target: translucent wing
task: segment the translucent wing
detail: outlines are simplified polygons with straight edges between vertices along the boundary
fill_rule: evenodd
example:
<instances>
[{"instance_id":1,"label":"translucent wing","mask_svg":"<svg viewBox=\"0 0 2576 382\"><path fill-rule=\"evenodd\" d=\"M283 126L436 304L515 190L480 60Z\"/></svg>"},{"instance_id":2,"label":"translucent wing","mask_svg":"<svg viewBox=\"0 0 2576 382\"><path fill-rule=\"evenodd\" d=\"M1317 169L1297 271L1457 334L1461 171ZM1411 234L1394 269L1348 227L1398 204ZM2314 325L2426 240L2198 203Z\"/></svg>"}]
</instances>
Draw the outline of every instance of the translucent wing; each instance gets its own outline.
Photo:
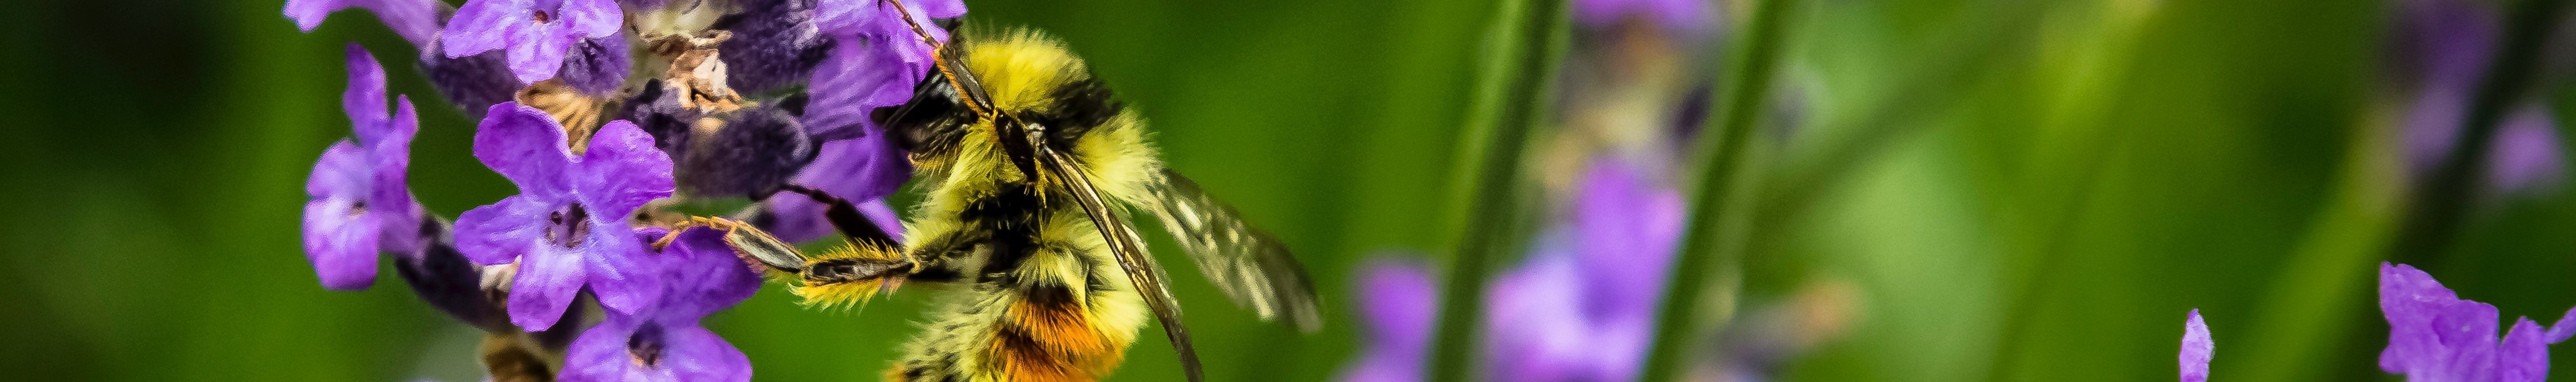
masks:
<instances>
[{"instance_id":1,"label":"translucent wing","mask_svg":"<svg viewBox=\"0 0 2576 382\"><path fill-rule=\"evenodd\" d=\"M1321 323L1310 280L1302 268L1278 239L1245 223L1236 210L1204 194L1197 184L1179 174L1165 170L1160 187L1152 187L1146 197L1147 210L1156 215L1202 272L1237 304L1251 308L1265 321L1284 317L1288 322L1307 332L1319 330Z\"/></svg>"},{"instance_id":2,"label":"translucent wing","mask_svg":"<svg viewBox=\"0 0 2576 382\"><path fill-rule=\"evenodd\" d=\"M1181 319L1181 311L1170 293L1167 282L1169 278L1144 250L1133 228L1104 202L1095 186L1062 155L1043 144L1031 144L1036 148L1037 160L1051 175L1068 188L1072 197L1095 224L1135 288L1162 325L1184 368L1189 381L1202 382L1201 368L1189 335ZM1038 141L1032 134L1032 142Z\"/></svg>"}]
</instances>

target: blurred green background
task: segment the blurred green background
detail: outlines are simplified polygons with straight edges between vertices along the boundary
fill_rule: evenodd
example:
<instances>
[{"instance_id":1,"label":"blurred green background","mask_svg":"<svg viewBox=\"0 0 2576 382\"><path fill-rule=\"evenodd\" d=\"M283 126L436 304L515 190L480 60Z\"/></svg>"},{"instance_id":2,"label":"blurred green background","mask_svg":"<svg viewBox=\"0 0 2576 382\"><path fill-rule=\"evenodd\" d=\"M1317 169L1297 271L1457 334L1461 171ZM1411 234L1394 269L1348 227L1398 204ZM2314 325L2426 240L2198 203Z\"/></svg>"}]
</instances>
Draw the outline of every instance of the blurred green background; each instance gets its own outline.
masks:
<instances>
[{"instance_id":1,"label":"blurred green background","mask_svg":"<svg viewBox=\"0 0 2576 382\"><path fill-rule=\"evenodd\" d=\"M1804 100L1799 126L1766 130L1765 183L1741 301L1757 305L1816 279L1849 282L1860 290L1856 327L1788 366L1786 379L1878 381L2149 381L2170 379L2184 312L2202 308L2220 344L2213 374L2220 380L2388 380L2374 366L2386 332L2372 302L2375 267L2396 227L2404 181L2382 65L2389 13L2379 1L2267 0L1813 0L1792 24L1782 80ZM0 14L0 200L10 201L0 247L0 380L473 381L475 332L420 303L388 269L373 289L352 293L321 290L297 246L302 184L320 150L348 132L339 110L342 43L360 42L391 65L392 90L422 100L422 132L413 147L412 187L433 212L449 216L515 192L467 154L472 123L436 99L416 69L397 64L414 50L366 14L342 12L308 35L279 15L279 0L31 1ZM1187 270L1174 270L1211 381L1306 381L1332 378L1359 344L1347 275L1362 261L1389 253L1439 253L1454 134L1461 126L1476 39L1493 9L1487 0L1358 1L969 0L971 24L1036 26L1059 34L1155 125L1168 161L1290 243L1317 279L1329 324L1312 336L1257 321ZM2421 264L2463 295L2547 323L2576 302L2576 203L2566 186L2535 193L2483 196L2459 244ZM875 380L920 316L923 293L904 293L855 313L807 311L776 286L708 322L752 359L759 380ZM1131 352L1117 380L1180 380L1167 345L1148 334ZM2562 110L2574 101L2552 83L2540 88Z\"/></svg>"}]
</instances>

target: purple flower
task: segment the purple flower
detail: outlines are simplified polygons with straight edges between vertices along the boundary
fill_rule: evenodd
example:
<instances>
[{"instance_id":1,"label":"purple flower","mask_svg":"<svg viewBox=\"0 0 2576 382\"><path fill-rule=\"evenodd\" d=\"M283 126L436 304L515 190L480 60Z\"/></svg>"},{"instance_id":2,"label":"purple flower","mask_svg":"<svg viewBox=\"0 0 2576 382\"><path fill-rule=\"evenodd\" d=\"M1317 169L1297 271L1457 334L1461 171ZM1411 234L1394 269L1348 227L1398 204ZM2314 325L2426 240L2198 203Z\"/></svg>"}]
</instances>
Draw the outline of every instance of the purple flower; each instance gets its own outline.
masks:
<instances>
[{"instance_id":1,"label":"purple flower","mask_svg":"<svg viewBox=\"0 0 2576 382\"><path fill-rule=\"evenodd\" d=\"M874 134L863 138L829 141L823 143L817 157L796 174L793 183L811 187L860 204L860 212L897 240L901 240L901 223L894 210L881 199L897 191L911 176L912 166L902 150L887 142L887 134ZM773 218L765 229L783 240L806 241L822 237L831 232L831 227L824 216L825 206L808 198L795 195L779 195L765 200Z\"/></svg>"},{"instance_id":2,"label":"purple flower","mask_svg":"<svg viewBox=\"0 0 2576 382\"><path fill-rule=\"evenodd\" d=\"M1527 265L1502 275L1488 292L1488 323L1491 376L1503 380L1633 380L1652 334L1653 316L1682 227L1682 202L1679 192L1657 186L1642 172L1623 161L1597 160L1582 180L1570 221L1542 239Z\"/></svg>"},{"instance_id":3,"label":"purple flower","mask_svg":"<svg viewBox=\"0 0 2576 382\"><path fill-rule=\"evenodd\" d=\"M1363 320L1366 340L1357 363L1344 371L1337 380L1347 382L1401 382L1422 380L1424 371L1422 367L1436 314L1436 289L1428 272L1419 265L1386 261L1374 261L1364 267L1359 276L1358 290L1362 291L1358 308Z\"/></svg>"},{"instance_id":4,"label":"purple flower","mask_svg":"<svg viewBox=\"0 0 2576 382\"><path fill-rule=\"evenodd\" d=\"M1547 231L1526 263L1497 277L1487 290L1484 326L1486 377L1500 381L1628 380L1636 379L1653 332L1653 314L1682 226L1680 193L1660 186L1626 162L1600 160L1585 174L1571 221ZM1373 281L1362 287L1365 299L1394 299L1401 304L1419 305L1422 324L1414 327L1410 316L1370 313L1365 318L1379 326L1395 327L1386 338L1372 338L1373 349L1395 349L1364 354L1356 371L1347 373L1344 380L1418 380L1421 345L1427 338L1431 302L1427 280L1419 293ZM1384 304L1371 300L1363 306L1381 310ZM1399 379L1366 379L1395 375Z\"/></svg>"},{"instance_id":5,"label":"purple flower","mask_svg":"<svg viewBox=\"0 0 2576 382\"><path fill-rule=\"evenodd\" d=\"M567 59L563 60L558 77L575 89L588 94L609 94L618 91L628 77L631 68L629 43L622 35L613 35L608 37L582 40L574 43Z\"/></svg>"},{"instance_id":6,"label":"purple flower","mask_svg":"<svg viewBox=\"0 0 2576 382\"><path fill-rule=\"evenodd\" d=\"M2572 310L2549 329L2544 329L2528 318L2519 318L2501 340L2496 336L2499 314L2493 305L2461 299L2426 273L2410 266L2382 263L2380 279L2380 306L2390 327L2389 343L2380 356L2380 366L2387 372L2407 375L2411 381L2539 381L2545 378L2548 365L2546 345L2562 342L2572 335L2570 322L2576 322L2576 310Z\"/></svg>"},{"instance_id":7,"label":"purple flower","mask_svg":"<svg viewBox=\"0 0 2576 382\"><path fill-rule=\"evenodd\" d=\"M570 50L583 40L607 38L617 34L624 22L622 12L612 0L469 0L452 18L444 29L443 48L447 57L459 58L494 50L505 50L508 66L516 78L523 84L531 84L555 77Z\"/></svg>"},{"instance_id":8,"label":"purple flower","mask_svg":"<svg viewBox=\"0 0 2576 382\"><path fill-rule=\"evenodd\" d=\"M602 324L586 330L568 346L562 378L566 382L603 381L643 382L648 381L701 381L734 382L749 381L752 372L747 356L699 324L702 316L738 304L751 296L761 285L760 277L733 254L715 230L697 230L685 234L673 245L650 258L663 264L657 273L638 282L662 290L657 301L631 313L610 313ZM665 231L656 227L629 231L642 241L661 237Z\"/></svg>"},{"instance_id":9,"label":"purple flower","mask_svg":"<svg viewBox=\"0 0 2576 382\"><path fill-rule=\"evenodd\" d=\"M2180 382L2205 382L2208 378L2208 367L2214 353L2214 343L2207 327L2198 309L2193 309L2189 314L2178 357L2180 370Z\"/></svg>"},{"instance_id":10,"label":"purple flower","mask_svg":"<svg viewBox=\"0 0 2576 382\"><path fill-rule=\"evenodd\" d=\"M2547 108L2531 105L2518 107L2503 123L2496 135L2492 154L2487 163L2491 172L2491 179L2500 190L2532 190L2552 185L2564 176L2565 169L2554 119Z\"/></svg>"},{"instance_id":11,"label":"purple flower","mask_svg":"<svg viewBox=\"0 0 2576 382\"><path fill-rule=\"evenodd\" d=\"M2393 36L2395 77L2405 82L2413 94L2402 123L2411 172L2419 176L2429 173L2452 150L2465 126L2470 101L2495 52L2499 27L2496 11L2481 3L2463 0L2405 0L2399 6L2401 12ZM2496 135L2493 149L2483 161L2489 169L2488 181L2501 191L2520 191L2551 184L2563 176L2562 149L2554 136L2555 124L2547 108L2535 102L2514 105Z\"/></svg>"},{"instance_id":12,"label":"purple flower","mask_svg":"<svg viewBox=\"0 0 2576 382\"><path fill-rule=\"evenodd\" d=\"M831 46L812 21L814 4L809 1L791 0L744 0L737 3L744 9L737 22L721 27L731 32L731 37L719 44L726 70L728 85L738 91L749 93L762 93L803 82L830 50Z\"/></svg>"},{"instance_id":13,"label":"purple flower","mask_svg":"<svg viewBox=\"0 0 2576 382\"><path fill-rule=\"evenodd\" d=\"M1709 6L1713 2L1694 0L1576 0L1571 5L1572 17L1584 27L1595 28L1606 28L1630 18L1635 18L1654 23L1668 30L1687 33L1696 33L1708 29L1714 17Z\"/></svg>"},{"instance_id":14,"label":"purple flower","mask_svg":"<svg viewBox=\"0 0 2576 382\"><path fill-rule=\"evenodd\" d=\"M379 252L416 253L419 249L420 209L411 197L405 180L410 142L417 129L415 110L407 97L399 97L398 107L388 114L384 72L375 59L361 47L352 43L348 48L349 85L344 94L344 111L350 117L355 140L341 140L324 151L308 181L303 233L305 250L325 288L340 290L366 289L373 281Z\"/></svg>"},{"instance_id":15,"label":"purple flower","mask_svg":"<svg viewBox=\"0 0 2576 382\"><path fill-rule=\"evenodd\" d=\"M417 47L427 47L440 31L440 23L447 6L438 0L287 0L282 13L296 24L301 31L310 32L316 29L330 13L353 7L366 9L378 16L381 22Z\"/></svg>"},{"instance_id":16,"label":"purple flower","mask_svg":"<svg viewBox=\"0 0 2576 382\"><path fill-rule=\"evenodd\" d=\"M510 73L502 53L488 52L482 54L455 58L447 57L441 54L424 54L419 62L423 74L442 95L469 118L478 119L485 117L480 114L493 105L514 100L517 91L524 87ZM444 46L434 40L432 45L423 51L438 51Z\"/></svg>"},{"instance_id":17,"label":"purple flower","mask_svg":"<svg viewBox=\"0 0 2576 382\"><path fill-rule=\"evenodd\" d=\"M922 80L933 66L931 48L910 27L916 24L938 41L947 41L947 32L934 24L932 19L960 17L966 12L963 3L957 0L905 1L902 11L881 0L826 0L817 5L813 21L820 31L831 38L834 46L818 65L812 79L805 123L819 135L847 127L873 125L868 115L875 108L899 105L910 99L913 86ZM901 16L907 13L913 17L910 24Z\"/></svg>"},{"instance_id":18,"label":"purple flower","mask_svg":"<svg viewBox=\"0 0 2576 382\"><path fill-rule=\"evenodd\" d=\"M967 10L959 0L906 1L902 11L881 0L823 1L816 6L812 22L832 41L830 51L816 65L802 122L812 135L826 138L814 161L798 173L794 181L861 204L861 212L900 239L899 225L892 210L879 199L896 191L912 174L907 156L869 117L874 109L902 104L911 98L913 89L932 70L932 47L922 42L902 16L907 14L936 40L945 41L949 35L931 19L961 17ZM768 205L774 219L768 228L785 240L800 241L820 237L827 231L822 206L806 198L769 198Z\"/></svg>"},{"instance_id":19,"label":"purple flower","mask_svg":"<svg viewBox=\"0 0 2576 382\"><path fill-rule=\"evenodd\" d=\"M513 323L525 328L549 328L585 285L613 312L632 314L659 297L661 290L641 277L651 273L651 263L642 258L645 245L633 237L626 221L642 204L673 194L670 158L653 146L652 138L627 120L607 122L589 141L587 151L577 157L569 150L565 130L544 112L511 102L492 106L478 128L474 145L475 157L516 185L521 193L463 213L457 221L457 249L478 263L493 265L516 262L519 267L506 304Z\"/></svg>"}]
</instances>

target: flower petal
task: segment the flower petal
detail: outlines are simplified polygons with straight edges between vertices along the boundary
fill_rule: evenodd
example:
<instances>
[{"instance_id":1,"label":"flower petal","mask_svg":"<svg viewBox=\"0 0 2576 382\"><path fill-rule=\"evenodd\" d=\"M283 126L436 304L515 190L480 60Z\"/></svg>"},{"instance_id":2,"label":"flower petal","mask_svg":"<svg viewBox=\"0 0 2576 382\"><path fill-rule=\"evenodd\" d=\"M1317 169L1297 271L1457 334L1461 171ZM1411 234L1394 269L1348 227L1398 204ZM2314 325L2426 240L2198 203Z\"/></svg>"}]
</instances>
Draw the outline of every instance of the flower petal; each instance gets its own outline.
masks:
<instances>
[{"instance_id":1,"label":"flower petal","mask_svg":"<svg viewBox=\"0 0 2576 382\"><path fill-rule=\"evenodd\" d=\"M918 0L918 7L923 8L923 13L927 18L942 19L960 17L967 12L966 4L961 0Z\"/></svg>"},{"instance_id":2,"label":"flower petal","mask_svg":"<svg viewBox=\"0 0 2576 382\"><path fill-rule=\"evenodd\" d=\"M868 200L882 198L893 194L912 177L914 169L906 151L892 143L892 134L886 134L881 130L871 129L869 136L854 139L825 142L810 168L799 174L797 181L851 200Z\"/></svg>"},{"instance_id":3,"label":"flower petal","mask_svg":"<svg viewBox=\"0 0 2576 382\"><path fill-rule=\"evenodd\" d=\"M454 13L441 34L440 43L446 57L460 58L512 46L512 32L525 22L529 14L526 0L469 0Z\"/></svg>"},{"instance_id":4,"label":"flower petal","mask_svg":"<svg viewBox=\"0 0 2576 382\"><path fill-rule=\"evenodd\" d=\"M616 3L610 0L563 0L556 12L567 26L567 32L585 38L597 38L609 36L619 31L623 25L624 19L623 13Z\"/></svg>"},{"instance_id":5,"label":"flower petal","mask_svg":"<svg viewBox=\"0 0 2576 382\"><path fill-rule=\"evenodd\" d=\"M379 233L375 224L365 216L365 212L353 209L350 201L341 199L316 199L307 203L303 220L303 242L308 258L325 288L335 290L362 290L371 286L377 270Z\"/></svg>"},{"instance_id":6,"label":"flower petal","mask_svg":"<svg viewBox=\"0 0 2576 382\"><path fill-rule=\"evenodd\" d=\"M478 207L461 214L457 220L455 242L458 251L476 263L486 265L507 264L528 256L538 247L551 245L544 242L548 214L558 208L558 204L525 195L518 195L505 198L493 204Z\"/></svg>"},{"instance_id":7,"label":"flower petal","mask_svg":"<svg viewBox=\"0 0 2576 382\"><path fill-rule=\"evenodd\" d=\"M514 27L507 32L510 43L505 52L508 65L514 77L523 84L530 84L554 78L563 65L568 49L580 39L576 36L565 33L569 27L561 23L533 23Z\"/></svg>"},{"instance_id":8,"label":"flower petal","mask_svg":"<svg viewBox=\"0 0 2576 382\"><path fill-rule=\"evenodd\" d=\"M586 283L589 274L584 256L577 252L550 245L535 245L528 254L520 258L519 267L507 301L508 311L514 324L533 331L553 326L564 314L566 310Z\"/></svg>"},{"instance_id":9,"label":"flower petal","mask_svg":"<svg viewBox=\"0 0 2576 382\"><path fill-rule=\"evenodd\" d=\"M2179 355L2180 382L2205 382L2208 378L2208 368L2214 354L2214 342L2198 309L2194 309L2189 313Z\"/></svg>"},{"instance_id":10,"label":"flower petal","mask_svg":"<svg viewBox=\"0 0 2576 382\"><path fill-rule=\"evenodd\" d=\"M1389 349L1416 349L1428 342L1436 312L1437 290L1429 273L1417 264L1389 261L1371 261L1361 272L1359 290L1365 292L1361 297L1360 314L1366 321L1372 340Z\"/></svg>"},{"instance_id":11,"label":"flower petal","mask_svg":"<svg viewBox=\"0 0 2576 382\"><path fill-rule=\"evenodd\" d=\"M584 331L567 346L560 378L565 382L604 381L630 381L626 378L636 367L629 349L629 342L640 324L639 319L613 314L599 325Z\"/></svg>"},{"instance_id":12,"label":"flower petal","mask_svg":"<svg viewBox=\"0 0 2576 382\"><path fill-rule=\"evenodd\" d=\"M416 46L426 47L431 39L435 38L440 28L436 13L445 5L435 0L288 0L283 13L298 25L299 29L305 32L311 32L331 13L351 7L364 8L375 14L383 24L397 33Z\"/></svg>"},{"instance_id":13,"label":"flower petal","mask_svg":"<svg viewBox=\"0 0 2576 382\"><path fill-rule=\"evenodd\" d=\"M397 109L387 132L369 147L373 161L373 186L368 202L384 231L384 247L387 251L406 254L418 253L425 242L419 230L423 220L423 212L407 187L408 147L417 129L416 110L407 97L398 97Z\"/></svg>"},{"instance_id":14,"label":"flower petal","mask_svg":"<svg viewBox=\"0 0 2576 382\"><path fill-rule=\"evenodd\" d=\"M655 146L651 136L629 121L618 120L609 122L594 134L573 173L575 197L593 209L593 217L621 223L639 207L653 200L671 196L674 189L671 159Z\"/></svg>"},{"instance_id":15,"label":"flower petal","mask_svg":"<svg viewBox=\"0 0 2576 382\"><path fill-rule=\"evenodd\" d=\"M2568 312L2550 326L2545 337L2548 343L2554 344L2566 341L2572 337L2576 337L2576 308L2571 308Z\"/></svg>"},{"instance_id":16,"label":"flower petal","mask_svg":"<svg viewBox=\"0 0 2576 382\"><path fill-rule=\"evenodd\" d=\"M372 169L366 151L347 140L342 140L326 148L316 163L307 183L307 195L314 198L339 198L351 200L363 200L371 190L373 178Z\"/></svg>"},{"instance_id":17,"label":"flower petal","mask_svg":"<svg viewBox=\"0 0 2576 382\"><path fill-rule=\"evenodd\" d=\"M664 352L658 366L673 373L681 381L744 382L751 380L752 371L747 356L715 334L702 327L690 323L666 328Z\"/></svg>"},{"instance_id":18,"label":"flower petal","mask_svg":"<svg viewBox=\"0 0 2576 382\"><path fill-rule=\"evenodd\" d=\"M762 285L761 277L742 261L723 240L724 232L700 229L684 233L677 243L662 254L671 257L666 278L672 294L666 297L657 319L666 322L695 322L700 318L715 311L738 304L752 296Z\"/></svg>"},{"instance_id":19,"label":"flower petal","mask_svg":"<svg viewBox=\"0 0 2576 382\"><path fill-rule=\"evenodd\" d=\"M1679 191L1658 186L1645 172L1625 162L1606 158L1596 160L1582 181L1571 227L1576 257L1582 265L1580 287L1584 289L1584 311L1590 316L1611 321L1651 316L1660 297L1672 258L1680 243L1684 204Z\"/></svg>"},{"instance_id":20,"label":"flower petal","mask_svg":"<svg viewBox=\"0 0 2576 382\"><path fill-rule=\"evenodd\" d=\"M354 134L359 142L371 145L385 135L390 127L385 83L386 75L378 61L363 47L355 43L349 43L346 49L346 64L348 72L348 82L343 95L344 114L352 121Z\"/></svg>"},{"instance_id":21,"label":"flower petal","mask_svg":"<svg viewBox=\"0 0 2576 382\"><path fill-rule=\"evenodd\" d=\"M581 245L572 252L583 258L582 263L588 270L587 282L603 306L618 314L641 315L659 307L666 291L665 279L659 275L665 274L667 261L647 252L644 240L658 239L659 234L649 238L626 226L622 218L613 223L595 222Z\"/></svg>"},{"instance_id":22,"label":"flower petal","mask_svg":"<svg viewBox=\"0 0 2576 382\"><path fill-rule=\"evenodd\" d=\"M2496 382L2537 382L2545 380L2548 374L2549 359L2545 331L2537 323L2527 318L2518 318L2516 322L2505 336L2498 350L2496 362Z\"/></svg>"},{"instance_id":23,"label":"flower petal","mask_svg":"<svg viewBox=\"0 0 2576 382\"><path fill-rule=\"evenodd\" d=\"M568 196L571 190L568 184L566 170L573 160L563 128L549 115L540 110L510 102L491 106L477 129L474 145L475 156L484 164L515 183L523 194L552 199Z\"/></svg>"},{"instance_id":24,"label":"flower petal","mask_svg":"<svg viewBox=\"0 0 2576 382\"><path fill-rule=\"evenodd\" d=\"M835 36L833 47L817 65L809 85L810 99L802 120L812 134L819 135L845 128L874 127L869 114L876 108L899 105L909 100L914 85L921 81L931 67L925 62L908 62L903 52L890 52L880 48L891 42L919 46L918 40L903 40L880 36Z\"/></svg>"},{"instance_id":25,"label":"flower petal","mask_svg":"<svg viewBox=\"0 0 2576 382\"><path fill-rule=\"evenodd\" d=\"M287 0L282 13L295 23L301 31L309 33L318 27L329 13L350 7L347 0Z\"/></svg>"},{"instance_id":26,"label":"flower petal","mask_svg":"<svg viewBox=\"0 0 2576 382\"><path fill-rule=\"evenodd\" d=\"M2433 368L2430 362L2437 362L2444 357L2441 340L2434 330L2434 320L2449 306L2459 302L2455 295L2425 273L2410 266L2383 263L2380 278L2380 304L2385 320L2390 324L2389 341L2381 355L2380 364L2384 371L2392 373L2408 373L2414 370L2429 370Z\"/></svg>"}]
</instances>

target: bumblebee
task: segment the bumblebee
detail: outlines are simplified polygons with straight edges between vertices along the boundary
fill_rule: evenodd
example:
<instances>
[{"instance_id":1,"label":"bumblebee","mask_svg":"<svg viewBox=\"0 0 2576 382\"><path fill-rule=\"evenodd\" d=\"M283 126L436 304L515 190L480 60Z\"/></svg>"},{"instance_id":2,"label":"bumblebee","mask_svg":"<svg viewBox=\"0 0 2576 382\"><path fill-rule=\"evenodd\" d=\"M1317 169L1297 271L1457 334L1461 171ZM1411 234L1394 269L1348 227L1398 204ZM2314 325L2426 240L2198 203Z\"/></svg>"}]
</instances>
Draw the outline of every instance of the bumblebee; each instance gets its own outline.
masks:
<instances>
[{"instance_id":1,"label":"bumblebee","mask_svg":"<svg viewBox=\"0 0 2576 382\"><path fill-rule=\"evenodd\" d=\"M1279 240L1244 223L1235 210L1205 195L1194 182L1161 166L1139 114L1113 99L1109 90L1059 41L1036 31L1020 30L994 34L963 34L944 46L924 36L923 42L934 46L936 65L907 104L877 110L873 115L897 143L909 151L925 200L910 211L904 243L879 233L847 202L816 190L791 186L784 191L808 196L829 206L826 214L852 245L810 257L740 221L696 217L679 225L723 230L738 254L753 263L791 276L807 304L836 306L860 303L907 281L956 284L886 375L892 381L1085 381L1101 379L1117 366L1149 314L1161 323L1190 380L1202 380L1192 342L1167 284L1169 278L1144 247L1128 216L1139 209L1159 219L1203 273L1240 306L1252 308L1263 320L1283 320L1309 332L1321 325L1309 279Z\"/></svg>"}]
</instances>

